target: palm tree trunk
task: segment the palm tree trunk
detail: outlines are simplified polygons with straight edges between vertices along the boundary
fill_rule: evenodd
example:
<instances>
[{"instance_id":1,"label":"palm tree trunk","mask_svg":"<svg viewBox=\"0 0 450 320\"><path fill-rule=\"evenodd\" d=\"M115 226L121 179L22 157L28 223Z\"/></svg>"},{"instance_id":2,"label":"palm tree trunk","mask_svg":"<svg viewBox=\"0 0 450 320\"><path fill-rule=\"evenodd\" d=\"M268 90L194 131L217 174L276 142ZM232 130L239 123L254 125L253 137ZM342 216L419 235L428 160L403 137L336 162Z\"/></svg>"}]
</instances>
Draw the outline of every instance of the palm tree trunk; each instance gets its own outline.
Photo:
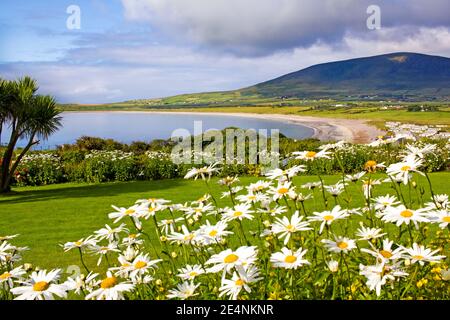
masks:
<instances>
[{"instance_id":1,"label":"palm tree trunk","mask_svg":"<svg viewBox=\"0 0 450 320\"><path fill-rule=\"evenodd\" d=\"M24 148L15 161L10 170L7 171L6 177L2 184L1 188L1 192L9 192L10 190L10 185L11 179L20 162L24 156L29 150L32 146L39 143L39 141L33 141L35 136L34 132L30 137L30 138L26 147ZM12 160L13 159L11 159L10 164Z\"/></svg>"},{"instance_id":2,"label":"palm tree trunk","mask_svg":"<svg viewBox=\"0 0 450 320\"><path fill-rule=\"evenodd\" d=\"M3 155L1 168L0 183L0 193L8 192L10 191L10 187L8 182L10 179L8 177L10 173L10 167L14 153L14 149L16 144L19 137L19 136L16 131L12 131L11 135L10 140Z\"/></svg>"}]
</instances>

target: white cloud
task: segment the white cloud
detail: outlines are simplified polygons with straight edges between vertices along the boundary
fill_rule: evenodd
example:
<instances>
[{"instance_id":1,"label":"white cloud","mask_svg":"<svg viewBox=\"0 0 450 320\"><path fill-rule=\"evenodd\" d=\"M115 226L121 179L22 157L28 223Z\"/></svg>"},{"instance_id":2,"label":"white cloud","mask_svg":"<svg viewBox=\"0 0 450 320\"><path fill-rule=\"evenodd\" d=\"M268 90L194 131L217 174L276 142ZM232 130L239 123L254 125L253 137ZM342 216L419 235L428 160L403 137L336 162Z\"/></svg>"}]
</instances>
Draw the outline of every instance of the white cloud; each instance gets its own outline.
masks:
<instances>
[{"instance_id":1,"label":"white cloud","mask_svg":"<svg viewBox=\"0 0 450 320\"><path fill-rule=\"evenodd\" d=\"M213 0L121 0L125 10L125 17L130 20L147 21L155 27L184 43L190 42L216 49L242 54L269 54L280 49L287 49L301 46L307 47L319 40L329 43L337 43L348 33L360 33L370 37L371 31L366 28L367 10L368 5L374 4L374 0ZM422 26L427 27L450 26L450 2L446 0L412 0L408 1L398 0L375 1L381 7L382 27L389 28L399 26Z\"/></svg>"}]
</instances>

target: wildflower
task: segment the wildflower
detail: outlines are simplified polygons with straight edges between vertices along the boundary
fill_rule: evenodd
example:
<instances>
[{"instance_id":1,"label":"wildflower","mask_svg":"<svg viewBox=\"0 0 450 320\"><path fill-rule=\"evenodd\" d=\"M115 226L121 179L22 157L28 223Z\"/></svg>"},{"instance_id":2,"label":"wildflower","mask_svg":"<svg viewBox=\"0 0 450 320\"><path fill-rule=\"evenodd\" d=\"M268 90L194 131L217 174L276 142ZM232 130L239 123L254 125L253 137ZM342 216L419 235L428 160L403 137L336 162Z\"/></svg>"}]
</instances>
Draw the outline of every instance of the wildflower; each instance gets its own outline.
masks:
<instances>
[{"instance_id":1,"label":"wildflower","mask_svg":"<svg viewBox=\"0 0 450 320\"><path fill-rule=\"evenodd\" d=\"M423 161L419 160L410 157L401 162L392 164L387 168L386 172L389 176L394 177L397 179L401 179L404 185L406 185L411 177L411 172L415 172L424 175L423 173L419 171L419 167L422 165Z\"/></svg>"},{"instance_id":2,"label":"wildflower","mask_svg":"<svg viewBox=\"0 0 450 320\"><path fill-rule=\"evenodd\" d=\"M124 293L132 291L134 289L134 285L128 282L119 282L117 278L108 270L106 278L96 283L95 286L99 286L99 288L94 290L86 296L86 300L96 299L99 300L124 300Z\"/></svg>"},{"instance_id":3,"label":"wildflower","mask_svg":"<svg viewBox=\"0 0 450 320\"><path fill-rule=\"evenodd\" d=\"M128 217L133 217L137 218L140 216L138 210L139 206L137 205L131 206L133 207L127 208L119 207L112 205L112 207L117 211L108 214L109 219L115 219L112 223L116 223L122 219Z\"/></svg>"},{"instance_id":4,"label":"wildflower","mask_svg":"<svg viewBox=\"0 0 450 320\"><path fill-rule=\"evenodd\" d=\"M400 203L395 196L392 196L388 194L384 196L379 196L375 198L373 198L373 200L375 203L374 207L376 210L380 210L382 211L386 209L388 207L392 207L397 205L400 204Z\"/></svg>"},{"instance_id":5,"label":"wildflower","mask_svg":"<svg viewBox=\"0 0 450 320\"><path fill-rule=\"evenodd\" d=\"M279 238L282 239L284 238L284 244L286 245L289 241L291 234L300 231L312 230L307 226L309 226L309 222L302 222L303 217L299 216L299 212L297 210L289 221L288 217L276 218L275 222L272 225L272 232L275 234L279 234Z\"/></svg>"},{"instance_id":6,"label":"wildflower","mask_svg":"<svg viewBox=\"0 0 450 320\"><path fill-rule=\"evenodd\" d=\"M377 249L370 241L369 244L372 249L362 248L361 251L365 252L371 255L377 259L377 262L382 263L390 260L393 261L401 259L403 256L404 251L403 247L398 247L395 249L392 248L394 242L389 240L390 239L384 239L382 249Z\"/></svg>"},{"instance_id":7,"label":"wildflower","mask_svg":"<svg viewBox=\"0 0 450 320\"><path fill-rule=\"evenodd\" d=\"M206 245L213 243L219 243L227 236L234 233L226 230L229 225L224 221L220 221L215 225L211 225L207 219L206 225L201 225L197 232L197 235L201 242L202 242Z\"/></svg>"},{"instance_id":8,"label":"wildflower","mask_svg":"<svg viewBox=\"0 0 450 320\"><path fill-rule=\"evenodd\" d=\"M373 160L369 160L365 163L364 168L364 170L370 173L374 173L379 169L385 168L385 167L384 163L377 163L377 162Z\"/></svg>"},{"instance_id":9,"label":"wildflower","mask_svg":"<svg viewBox=\"0 0 450 320\"><path fill-rule=\"evenodd\" d=\"M361 178L367 173L363 171L352 175L347 175L345 176L345 180L351 182L355 183L361 179Z\"/></svg>"},{"instance_id":10,"label":"wildflower","mask_svg":"<svg viewBox=\"0 0 450 320\"><path fill-rule=\"evenodd\" d=\"M440 251L439 249L432 251L432 250L416 243L413 243L413 244L412 248L404 248L407 257L411 259L411 263L413 264L417 262L421 265L423 266L425 262L438 262L441 260L446 258L446 256L442 255L433 255Z\"/></svg>"},{"instance_id":11,"label":"wildflower","mask_svg":"<svg viewBox=\"0 0 450 320\"><path fill-rule=\"evenodd\" d=\"M149 270L153 269L153 268L157 263L162 261L161 259L151 260L150 259L148 254L139 254L131 263L128 268L128 270L130 273L130 278L132 278L133 279L139 277L137 276L141 276Z\"/></svg>"},{"instance_id":12,"label":"wildflower","mask_svg":"<svg viewBox=\"0 0 450 320\"><path fill-rule=\"evenodd\" d=\"M279 252L273 253L270 258L270 262L272 263L274 267L279 267L289 269L296 269L301 266L306 264L310 264L310 262L302 258L307 252L306 248L304 251L301 247L296 251L291 250L285 247Z\"/></svg>"},{"instance_id":13,"label":"wildflower","mask_svg":"<svg viewBox=\"0 0 450 320\"><path fill-rule=\"evenodd\" d=\"M356 245L355 240L350 239L345 237L341 237L335 236L335 241L324 239L322 241L326 247L329 251L337 253L344 252L348 252L356 248Z\"/></svg>"},{"instance_id":14,"label":"wildflower","mask_svg":"<svg viewBox=\"0 0 450 320\"><path fill-rule=\"evenodd\" d=\"M429 215L430 222L437 223L439 223L439 227L442 229L445 229L450 223L450 211L448 210L436 210L430 212L430 217Z\"/></svg>"},{"instance_id":15,"label":"wildflower","mask_svg":"<svg viewBox=\"0 0 450 320\"><path fill-rule=\"evenodd\" d=\"M29 279L21 283L23 286L16 287L11 289L11 293L18 296L14 300L53 300L55 295L61 298L65 298L67 295L67 288L63 285L58 284L55 282L59 279L61 270L59 269L48 271L44 270L36 271L31 274Z\"/></svg>"},{"instance_id":16,"label":"wildflower","mask_svg":"<svg viewBox=\"0 0 450 320\"><path fill-rule=\"evenodd\" d=\"M6 271L2 274L0 274L0 285L5 286L10 289L14 287L14 281L19 282L23 279L22 276L26 274L26 272L21 265L18 267L8 271Z\"/></svg>"},{"instance_id":17,"label":"wildflower","mask_svg":"<svg viewBox=\"0 0 450 320\"><path fill-rule=\"evenodd\" d=\"M311 182L301 185L301 187L309 190L314 190L316 188L320 188L322 186L321 182Z\"/></svg>"},{"instance_id":18,"label":"wildflower","mask_svg":"<svg viewBox=\"0 0 450 320\"><path fill-rule=\"evenodd\" d=\"M324 186L325 190L331 194L332 196L336 197L342 193L345 189L345 185L341 182L339 182L334 185L326 186Z\"/></svg>"},{"instance_id":19,"label":"wildflower","mask_svg":"<svg viewBox=\"0 0 450 320\"><path fill-rule=\"evenodd\" d=\"M210 257L210 259L206 263L207 265L212 264L214 265L206 271L213 273L223 270L225 274L225 272L229 272L233 267L240 266L248 265L254 263L256 260L257 250L255 246L241 246L235 251L228 249L221 252Z\"/></svg>"},{"instance_id":20,"label":"wildflower","mask_svg":"<svg viewBox=\"0 0 450 320\"><path fill-rule=\"evenodd\" d=\"M197 218L201 217L204 213L207 213L213 210L215 208L210 204L206 204L202 202L195 207L189 207L183 210L185 213L186 218L196 217Z\"/></svg>"},{"instance_id":21,"label":"wildflower","mask_svg":"<svg viewBox=\"0 0 450 320\"><path fill-rule=\"evenodd\" d=\"M63 284L67 289L69 291L73 291L77 294L81 294L85 291L92 292L94 284L95 284L95 280L99 274L90 272L86 277L82 274L74 278L72 277L67 278L67 279Z\"/></svg>"},{"instance_id":22,"label":"wildflower","mask_svg":"<svg viewBox=\"0 0 450 320\"><path fill-rule=\"evenodd\" d=\"M366 198L370 198L372 193L372 187L375 185L380 185L381 183L382 182L378 179L370 179L366 180L363 180L362 182L362 186L364 195Z\"/></svg>"},{"instance_id":23,"label":"wildflower","mask_svg":"<svg viewBox=\"0 0 450 320\"><path fill-rule=\"evenodd\" d=\"M99 255L99 258L97 262L97 266L99 266L101 263L104 256L111 252L120 252L120 251L117 246L117 243L113 242L109 242L107 246L102 246L96 245L91 247L92 252L95 254Z\"/></svg>"},{"instance_id":24,"label":"wildflower","mask_svg":"<svg viewBox=\"0 0 450 320\"><path fill-rule=\"evenodd\" d=\"M128 228L125 228L126 225L122 223L122 224L117 227L113 228L112 229L109 225L105 225L105 228L101 228L93 233L95 234L97 239L100 240L106 239L110 241L114 241L118 239L120 233L124 232L128 232Z\"/></svg>"},{"instance_id":25,"label":"wildflower","mask_svg":"<svg viewBox=\"0 0 450 320\"><path fill-rule=\"evenodd\" d=\"M239 178L236 176L232 177L228 176L227 177L219 180L218 183L220 185L224 185L229 187L230 186L239 181Z\"/></svg>"},{"instance_id":26,"label":"wildflower","mask_svg":"<svg viewBox=\"0 0 450 320\"><path fill-rule=\"evenodd\" d=\"M378 228L365 228L362 222L360 222L360 227L357 231L356 235L358 236L360 240L370 240L379 238L385 235L386 235L386 233L382 233L383 231L382 229Z\"/></svg>"},{"instance_id":27,"label":"wildflower","mask_svg":"<svg viewBox=\"0 0 450 320\"><path fill-rule=\"evenodd\" d=\"M288 178L292 178L300 172L305 172L306 170L304 165L297 165L290 168L283 170L279 168L274 169L266 173L267 178L271 180L279 179L284 177Z\"/></svg>"},{"instance_id":28,"label":"wildflower","mask_svg":"<svg viewBox=\"0 0 450 320\"><path fill-rule=\"evenodd\" d=\"M201 267L203 266L199 265L195 264L197 265L187 265L183 268L178 269L179 273L180 272L177 276L184 280L193 280L198 276L205 273L205 270Z\"/></svg>"},{"instance_id":29,"label":"wildflower","mask_svg":"<svg viewBox=\"0 0 450 320\"><path fill-rule=\"evenodd\" d=\"M73 242L68 242L64 244L64 252L67 252L75 248L77 248L82 249L86 247L95 246L96 244L95 238L94 240L91 235L85 239L81 239L77 241Z\"/></svg>"},{"instance_id":30,"label":"wildflower","mask_svg":"<svg viewBox=\"0 0 450 320\"><path fill-rule=\"evenodd\" d=\"M246 187L249 193L258 193L263 191L267 189L271 186L271 182L267 181L260 180L255 183L253 183Z\"/></svg>"},{"instance_id":31,"label":"wildflower","mask_svg":"<svg viewBox=\"0 0 450 320\"><path fill-rule=\"evenodd\" d=\"M424 159L425 155L432 153L434 152L437 146L433 144L425 144L421 146L414 145L410 144L407 144L405 148L406 149L404 153L404 159L407 159L411 157L414 158Z\"/></svg>"},{"instance_id":32,"label":"wildflower","mask_svg":"<svg viewBox=\"0 0 450 320\"><path fill-rule=\"evenodd\" d=\"M168 200L157 198L149 198L145 199L140 199L136 201L136 204L144 205L148 206L152 204L163 205L164 205L171 202Z\"/></svg>"},{"instance_id":33,"label":"wildflower","mask_svg":"<svg viewBox=\"0 0 450 320\"><path fill-rule=\"evenodd\" d=\"M339 265L338 261L334 260L329 260L331 261L326 262L328 268L332 273L336 273L339 269Z\"/></svg>"},{"instance_id":34,"label":"wildflower","mask_svg":"<svg viewBox=\"0 0 450 320\"><path fill-rule=\"evenodd\" d=\"M294 158L302 160L310 161L321 158L330 159L330 152L329 152L326 150L322 150L318 152L312 151L307 151L293 152L292 154L297 157Z\"/></svg>"},{"instance_id":35,"label":"wildflower","mask_svg":"<svg viewBox=\"0 0 450 320\"><path fill-rule=\"evenodd\" d=\"M254 266L250 266L244 273L240 274L234 272L231 280L226 279L222 279L222 283L219 289L220 292L219 297L226 295L232 300L236 300L238 296L242 289L249 293L251 292L250 284L254 283L262 279L259 275L258 269Z\"/></svg>"},{"instance_id":36,"label":"wildflower","mask_svg":"<svg viewBox=\"0 0 450 320\"><path fill-rule=\"evenodd\" d=\"M418 222L428 222L428 219L423 216L423 210L416 210L408 209L403 205L396 207L387 207L385 211L381 214L383 215L382 219L383 221L395 223L398 227L403 224L409 225L412 222L418 229Z\"/></svg>"},{"instance_id":37,"label":"wildflower","mask_svg":"<svg viewBox=\"0 0 450 320\"><path fill-rule=\"evenodd\" d=\"M225 221L229 221L237 219L241 221L244 219L247 219L252 220L254 216L250 214L254 212L254 211L250 209L251 205L249 204L241 204L237 205L233 208L227 210L223 215L223 217Z\"/></svg>"},{"instance_id":38,"label":"wildflower","mask_svg":"<svg viewBox=\"0 0 450 320\"><path fill-rule=\"evenodd\" d=\"M183 233L174 232L169 235L168 235L167 239L171 241L171 243L175 243L176 242L186 244L195 244L196 240L196 234L192 232L190 232L186 226L182 224L181 228Z\"/></svg>"},{"instance_id":39,"label":"wildflower","mask_svg":"<svg viewBox=\"0 0 450 320\"><path fill-rule=\"evenodd\" d=\"M367 285L371 291L375 290L378 297L381 293L381 287L389 281L395 281L397 277L404 277L409 274L404 272L396 265L390 266L382 263L375 265L367 266L360 264L360 274L367 278L366 286Z\"/></svg>"},{"instance_id":40,"label":"wildflower","mask_svg":"<svg viewBox=\"0 0 450 320\"><path fill-rule=\"evenodd\" d=\"M291 187L291 182L282 182L284 183L279 183L277 187L270 187L269 194L270 192L273 196L273 200L275 201L289 195L289 193L293 192L295 187Z\"/></svg>"},{"instance_id":41,"label":"wildflower","mask_svg":"<svg viewBox=\"0 0 450 320\"><path fill-rule=\"evenodd\" d=\"M213 174L218 172L218 168L215 167L219 164L215 163L209 166L205 166L201 168L193 168L187 172L187 173L184 178L185 179L189 179L193 177L194 177L194 180L197 180L199 176L200 177L204 180L208 179L209 180Z\"/></svg>"},{"instance_id":42,"label":"wildflower","mask_svg":"<svg viewBox=\"0 0 450 320\"><path fill-rule=\"evenodd\" d=\"M349 215L345 210L341 210L341 206L337 205L331 211L315 212L312 214L314 215L307 218L311 221L317 221L322 222L320 228L319 233L321 234L323 230L325 225L331 225L332 222L336 220L343 219L349 217Z\"/></svg>"},{"instance_id":43,"label":"wildflower","mask_svg":"<svg viewBox=\"0 0 450 320\"><path fill-rule=\"evenodd\" d=\"M194 291L201 285L199 284L195 284L192 282L185 281L182 283L177 285L176 289L169 290L169 295L168 293L167 298L172 299L177 298L183 300L185 300L193 296L195 296L199 294Z\"/></svg>"}]
</instances>

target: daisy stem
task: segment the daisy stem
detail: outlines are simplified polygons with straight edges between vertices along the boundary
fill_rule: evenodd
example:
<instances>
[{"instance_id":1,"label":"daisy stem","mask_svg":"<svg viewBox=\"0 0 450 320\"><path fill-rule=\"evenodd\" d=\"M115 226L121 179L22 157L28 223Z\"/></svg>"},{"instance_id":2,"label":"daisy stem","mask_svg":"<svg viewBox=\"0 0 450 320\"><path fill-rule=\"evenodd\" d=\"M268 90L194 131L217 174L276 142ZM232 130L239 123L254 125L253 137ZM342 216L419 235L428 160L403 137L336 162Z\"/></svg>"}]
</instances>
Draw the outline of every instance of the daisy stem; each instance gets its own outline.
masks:
<instances>
[{"instance_id":1,"label":"daisy stem","mask_svg":"<svg viewBox=\"0 0 450 320\"><path fill-rule=\"evenodd\" d=\"M247 238L245 234L245 232L243 228L242 223L239 219L238 221L238 224L239 226L245 241L248 247L249 245L250 247L250 243Z\"/></svg>"},{"instance_id":2,"label":"daisy stem","mask_svg":"<svg viewBox=\"0 0 450 320\"><path fill-rule=\"evenodd\" d=\"M431 197L432 195L432 200L436 207L438 207L438 206L435 199L435 195L433 190L431 181L427 172L424 172L426 178L430 189Z\"/></svg>"},{"instance_id":3,"label":"daisy stem","mask_svg":"<svg viewBox=\"0 0 450 320\"><path fill-rule=\"evenodd\" d=\"M208 191L214 203L216 208L218 208L218 205L216 200L211 191L210 185L209 184L207 180L205 178L204 180L206 185L208 189Z\"/></svg>"},{"instance_id":4,"label":"daisy stem","mask_svg":"<svg viewBox=\"0 0 450 320\"><path fill-rule=\"evenodd\" d=\"M90 272L85 263L83 257L82 251L80 247L78 248L81 262L87 273L89 274Z\"/></svg>"},{"instance_id":5,"label":"daisy stem","mask_svg":"<svg viewBox=\"0 0 450 320\"><path fill-rule=\"evenodd\" d=\"M320 179L321 187L321 191L325 207L327 210L328 203L325 195L324 184L322 177L319 175L318 174L319 181Z\"/></svg>"},{"instance_id":6,"label":"daisy stem","mask_svg":"<svg viewBox=\"0 0 450 320\"><path fill-rule=\"evenodd\" d=\"M400 297L400 299L404 297L404 296L407 292L415 279L419 268L419 264L417 264L414 271L413 275L411 277L409 282L403 291Z\"/></svg>"}]
</instances>

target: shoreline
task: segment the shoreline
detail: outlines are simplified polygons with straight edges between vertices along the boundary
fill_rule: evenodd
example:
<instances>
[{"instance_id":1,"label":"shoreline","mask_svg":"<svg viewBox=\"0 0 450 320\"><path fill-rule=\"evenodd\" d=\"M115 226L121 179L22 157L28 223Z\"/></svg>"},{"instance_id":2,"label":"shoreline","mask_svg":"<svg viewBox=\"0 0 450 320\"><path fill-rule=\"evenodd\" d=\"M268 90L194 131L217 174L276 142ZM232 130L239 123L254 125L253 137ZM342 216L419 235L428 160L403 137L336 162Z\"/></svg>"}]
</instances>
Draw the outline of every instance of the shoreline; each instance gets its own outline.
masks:
<instances>
[{"instance_id":1,"label":"shoreline","mask_svg":"<svg viewBox=\"0 0 450 320\"><path fill-rule=\"evenodd\" d=\"M368 120L335 118L306 116L283 114L240 113L214 112L166 111L140 111L110 110L108 111L62 111L65 113L77 113L84 112L101 113L105 112L120 113L131 113L180 114L215 115L219 115L246 118L257 118L267 120L273 120L287 123L300 125L312 129L314 132L310 138L316 138L323 141L337 140L336 141L342 140L354 143L368 143L376 139L376 137L385 133L383 131L368 123Z\"/></svg>"}]
</instances>

